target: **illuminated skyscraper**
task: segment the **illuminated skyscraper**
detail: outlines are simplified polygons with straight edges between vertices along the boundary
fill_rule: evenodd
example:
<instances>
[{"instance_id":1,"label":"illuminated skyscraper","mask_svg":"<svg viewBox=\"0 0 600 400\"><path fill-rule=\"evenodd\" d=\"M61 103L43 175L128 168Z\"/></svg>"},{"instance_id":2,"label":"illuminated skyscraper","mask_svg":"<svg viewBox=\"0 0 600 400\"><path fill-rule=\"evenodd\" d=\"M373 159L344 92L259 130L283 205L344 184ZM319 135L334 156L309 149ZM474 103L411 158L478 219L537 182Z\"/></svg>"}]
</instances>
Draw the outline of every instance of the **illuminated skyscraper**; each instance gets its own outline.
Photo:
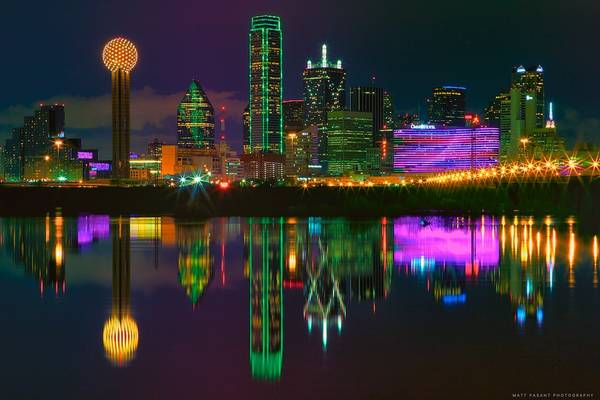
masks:
<instances>
[{"instance_id":1,"label":"illuminated skyscraper","mask_svg":"<svg viewBox=\"0 0 600 400\"><path fill-rule=\"evenodd\" d=\"M396 121L392 95L389 91L385 90L383 98L383 129L395 129L397 124Z\"/></svg>"},{"instance_id":2,"label":"illuminated skyscraper","mask_svg":"<svg viewBox=\"0 0 600 400\"><path fill-rule=\"evenodd\" d=\"M197 80L193 80L189 86L187 91L179 104L177 114L177 132L178 136L177 141L178 148L195 149L208 149L214 147L215 137L215 119L214 108L200 84Z\"/></svg>"},{"instance_id":3,"label":"illuminated skyscraper","mask_svg":"<svg viewBox=\"0 0 600 400\"><path fill-rule=\"evenodd\" d=\"M14 128L11 133L11 137L6 140L3 150L4 154L3 158L4 174L4 181L22 181L22 140L21 142L23 128Z\"/></svg>"},{"instance_id":4,"label":"illuminated skyscraper","mask_svg":"<svg viewBox=\"0 0 600 400\"><path fill-rule=\"evenodd\" d=\"M321 60L317 63L313 63L309 60L306 68L303 73L304 91L304 100L305 108L304 112L305 125L323 126L327 121L327 113L330 111L342 110L345 106L345 92L346 72L343 68L340 60L334 63L328 61L327 46L323 44L322 49Z\"/></svg>"},{"instance_id":5,"label":"illuminated skyscraper","mask_svg":"<svg viewBox=\"0 0 600 400\"><path fill-rule=\"evenodd\" d=\"M545 123L545 110L544 77L544 71L541 65L536 66L531 66L526 68L522 66L513 67L512 76L511 88L518 88L521 92L520 114L524 117L520 119L527 119L528 109L531 109L531 118L536 122L530 123L531 129L538 128L543 128Z\"/></svg>"},{"instance_id":6,"label":"illuminated skyscraper","mask_svg":"<svg viewBox=\"0 0 600 400\"><path fill-rule=\"evenodd\" d=\"M155 138L152 142L148 143L147 148L147 155L152 158L156 159L160 159L162 154L162 147L164 143L163 143L157 138Z\"/></svg>"},{"instance_id":7,"label":"illuminated skyscraper","mask_svg":"<svg viewBox=\"0 0 600 400\"><path fill-rule=\"evenodd\" d=\"M346 103L345 94L346 76L346 72L342 65L341 59L334 62L329 62L327 50L327 46L323 44L321 50L321 58L319 62L314 63L309 59L307 65L303 73L304 95L304 123L306 127L311 126L317 127L318 131L317 156L314 161L319 170L324 174L327 170L327 134L325 128L327 121L327 112L333 111L344 110Z\"/></svg>"},{"instance_id":8,"label":"illuminated skyscraper","mask_svg":"<svg viewBox=\"0 0 600 400\"><path fill-rule=\"evenodd\" d=\"M311 157L312 138L309 130L301 130L296 132L291 132L286 134L285 143L285 163L284 174L288 177L305 177L309 176L309 168Z\"/></svg>"},{"instance_id":9,"label":"illuminated skyscraper","mask_svg":"<svg viewBox=\"0 0 600 400\"><path fill-rule=\"evenodd\" d=\"M327 133L328 137L328 173L331 175L340 175L356 173L368 173L369 151L372 147L372 116L370 113L349 111L333 111L328 113Z\"/></svg>"},{"instance_id":10,"label":"illuminated skyscraper","mask_svg":"<svg viewBox=\"0 0 600 400\"><path fill-rule=\"evenodd\" d=\"M113 179L129 179L129 174L130 128L130 73L137 63L138 57L137 50L133 43L123 37L118 37L111 40L105 45L102 55L105 66L111 71L112 87L112 157Z\"/></svg>"},{"instance_id":11,"label":"illuminated skyscraper","mask_svg":"<svg viewBox=\"0 0 600 400\"><path fill-rule=\"evenodd\" d=\"M381 135L380 131L384 126L384 89L382 88L367 86L363 86L359 87L352 87L350 90L350 108L352 111L363 112L369 112L372 116L372 131L373 147L378 147L381 139Z\"/></svg>"},{"instance_id":12,"label":"illuminated skyscraper","mask_svg":"<svg viewBox=\"0 0 600 400\"><path fill-rule=\"evenodd\" d=\"M433 89L432 97L428 100L429 104L429 122L434 125L465 127L466 97L466 90L464 87L452 86L442 86Z\"/></svg>"},{"instance_id":13,"label":"illuminated skyscraper","mask_svg":"<svg viewBox=\"0 0 600 400\"><path fill-rule=\"evenodd\" d=\"M250 88L249 92L250 102L249 108L250 118L249 146L252 152L268 152L283 153L282 85L282 34L280 18L278 16L263 15L252 17L249 36L249 56L250 60L249 71Z\"/></svg>"},{"instance_id":14,"label":"illuminated skyscraper","mask_svg":"<svg viewBox=\"0 0 600 400\"><path fill-rule=\"evenodd\" d=\"M490 127L501 127L502 103L503 100L509 97L509 93L502 91L494 97L484 111L484 125Z\"/></svg>"}]
</instances>

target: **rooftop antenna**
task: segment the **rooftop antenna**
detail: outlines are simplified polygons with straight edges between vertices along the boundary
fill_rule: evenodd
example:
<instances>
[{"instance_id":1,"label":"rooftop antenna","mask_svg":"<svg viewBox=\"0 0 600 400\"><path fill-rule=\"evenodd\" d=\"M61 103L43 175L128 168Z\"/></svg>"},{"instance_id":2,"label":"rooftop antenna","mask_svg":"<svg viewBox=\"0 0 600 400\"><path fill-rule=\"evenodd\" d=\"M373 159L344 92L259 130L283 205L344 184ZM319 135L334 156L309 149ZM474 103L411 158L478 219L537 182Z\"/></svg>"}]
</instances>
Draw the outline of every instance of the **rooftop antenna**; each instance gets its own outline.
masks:
<instances>
[{"instance_id":1,"label":"rooftop antenna","mask_svg":"<svg viewBox=\"0 0 600 400\"><path fill-rule=\"evenodd\" d=\"M220 140L221 142L225 142L225 133L226 129L225 120L225 113L226 109L224 105L223 104L220 108L221 113L220 114Z\"/></svg>"}]
</instances>

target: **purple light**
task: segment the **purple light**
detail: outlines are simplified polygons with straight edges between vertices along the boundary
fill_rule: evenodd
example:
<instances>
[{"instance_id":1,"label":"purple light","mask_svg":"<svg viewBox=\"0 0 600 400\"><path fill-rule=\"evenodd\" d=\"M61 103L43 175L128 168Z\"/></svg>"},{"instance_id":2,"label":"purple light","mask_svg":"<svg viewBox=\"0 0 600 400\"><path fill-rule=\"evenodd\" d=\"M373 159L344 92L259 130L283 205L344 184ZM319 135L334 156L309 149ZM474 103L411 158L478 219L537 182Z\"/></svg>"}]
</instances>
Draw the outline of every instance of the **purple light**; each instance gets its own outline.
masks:
<instances>
[{"instance_id":1,"label":"purple light","mask_svg":"<svg viewBox=\"0 0 600 400\"><path fill-rule=\"evenodd\" d=\"M87 215L78 217L77 222L77 230L78 234L77 239L78 245L82 245L87 244L99 239L104 239L109 237L109 225L110 219L108 215Z\"/></svg>"},{"instance_id":2,"label":"purple light","mask_svg":"<svg viewBox=\"0 0 600 400\"><path fill-rule=\"evenodd\" d=\"M499 240L497 228L488 217L483 223L479 220L471 226L465 225L460 218L436 217L427 217L424 221L419 217L402 217L394 220L394 264L399 265L408 265L414 268L423 265L428 268L443 266L456 266L463 267L476 264L480 268L496 268L499 263Z\"/></svg>"},{"instance_id":3,"label":"purple light","mask_svg":"<svg viewBox=\"0 0 600 400\"><path fill-rule=\"evenodd\" d=\"M110 163L102 162L90 162L89 165L90 170L97 171L109 171L111 170L110 165Z\"/></svg>"},{"instance_id":4,"label":"purple light","mask_svg":"<svg viewBox=\"0 0 600 400\"><path fill-rule=\"evenodd\" d=\"M84 160L90 160L94 158L94 156L93 152L85 151L78 151L77 154L77 159Z\"/></svg>"},{"instance_id":5,"label":"purple light","mask_svg":"<svg viewBox=\"0 0 600 400\"><path fill-rule=\"evenodd\" d=\"M429 128L427 129L402 129L394 131L394 155L393 160L394 172L400 173L427 174L440 173L455 170L467 170L473 168L483 168L498 164L499 144L499 128Z\"/></svg>"}]
</instances>

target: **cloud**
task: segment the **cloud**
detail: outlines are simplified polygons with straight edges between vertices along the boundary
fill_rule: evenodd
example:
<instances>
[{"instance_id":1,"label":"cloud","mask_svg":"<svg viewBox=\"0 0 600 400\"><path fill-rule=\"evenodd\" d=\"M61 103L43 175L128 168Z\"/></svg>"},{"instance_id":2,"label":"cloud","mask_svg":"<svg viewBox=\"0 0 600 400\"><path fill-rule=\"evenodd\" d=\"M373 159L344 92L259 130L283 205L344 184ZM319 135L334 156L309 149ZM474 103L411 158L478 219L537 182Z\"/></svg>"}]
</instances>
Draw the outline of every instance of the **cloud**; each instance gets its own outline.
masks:
<instances>
[{"instance_id":1,"label":"cloud","mask_svg":"<svg viewBox=\"0 0 600 400\"><path fill-rule=\"evenodd\" d=\"M20 105L14 105L0 111L0 126L11 127L17 127L22 125L24 115L31 115L40 103L51 104L65 104L66 124L67 131L72 130L106 128L111 128L111 97L109 93L93 97L88 97L68 95L54 97L40 100L28 106ZM165 122L176 117L177 107L184 93L183 91L169 94L160 94L150 87L145 87L140 90L132 90L131 95L131 129L135 131L150 127L174 130L174 127L166 126ZM207 94L216 111L222 105L226 107L228 115L232 118L241 120L241 115L246 103L238 99L237 93L230 91L221 92L208 90Z\"/></svg>"},{"instance_id":2,"label":"cloud","mask_svg":"<svg viewBox=\"0 0 600 400\"><path fill-rule=\"evenodd\" d=\"M557 122L559 133L567 139L568 144L573 145L579 142L590 142L600 146L600 118L582 116L579 112L572 108L566 107L564 110L560 118Z\"/></svg>"}]
</instances>

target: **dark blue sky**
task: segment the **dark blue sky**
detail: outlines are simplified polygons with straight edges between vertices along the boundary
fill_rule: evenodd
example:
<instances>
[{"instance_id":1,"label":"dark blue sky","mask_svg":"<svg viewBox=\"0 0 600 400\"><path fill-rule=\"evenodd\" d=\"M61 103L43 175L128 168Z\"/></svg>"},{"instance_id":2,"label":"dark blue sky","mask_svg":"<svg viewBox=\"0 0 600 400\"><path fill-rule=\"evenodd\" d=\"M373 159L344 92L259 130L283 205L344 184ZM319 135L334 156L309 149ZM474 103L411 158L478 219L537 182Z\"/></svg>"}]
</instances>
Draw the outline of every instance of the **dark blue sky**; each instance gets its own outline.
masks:
<instances>
[{"instance_id":1,"label":"dark blue sky","mask_svg":"<svg viewBox=\"0 0 600 400\"><path fill-rule=\"evenodd\" d=\"M323 41L328 44L332 59L341 58L348 72L350 85L365 83L375 74L378 84L389 89L399 110L414 110L423 105L433 86L444 84L465 85L468 90L468 109L479 113L494 94L508 85L511 67L516 64L541 64L545 67L547 100L554 99L560 131L572 141L580 137L600 144L600 74L595 73L600 60L596 42L600 35L600 3L592 0L572 0L567 3L559 0L455 0L388 1L278 0L163 1L153 0L89 1L62 0L48 1L10 1L1 8L0 31L4 39L0 107L0 138L6 137L12 127L40 101L65 102L67 109L67 135L83 137L86 146L107 149L110 142L110 114L108 109L109 75L99 59L102 46L111 36L122 35L136 42L141 59L133 74L133 146L138 150L155 135L174 143L176 103L191 79L199 79L215 106L225 104L229 107L228 125L229 140L239 146L241 134L241 110L247 98L247 32L250 15L274 12L282 17L284 33L284 98L301 97L301 73L307 58L317 58Z\"/></svg>"}]
</instances>

